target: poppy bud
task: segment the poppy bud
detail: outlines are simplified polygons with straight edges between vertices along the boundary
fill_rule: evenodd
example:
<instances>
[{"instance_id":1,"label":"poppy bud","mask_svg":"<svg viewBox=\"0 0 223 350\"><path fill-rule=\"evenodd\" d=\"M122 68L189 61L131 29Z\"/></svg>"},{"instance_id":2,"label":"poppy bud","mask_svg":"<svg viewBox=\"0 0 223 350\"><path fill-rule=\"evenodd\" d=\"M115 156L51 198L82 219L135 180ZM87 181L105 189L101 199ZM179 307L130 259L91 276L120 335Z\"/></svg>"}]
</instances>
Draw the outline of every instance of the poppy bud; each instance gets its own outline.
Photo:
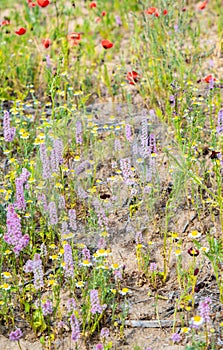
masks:
<instances>
[{"instance_id":1,"label":"poppy bud","mask_svg":"<svg viewBox=\"0 0 223 350\"><path fill-rule=\"evenodd\" d=\"M167 9L164 9L163 14L164 16L168 14L168 13Z\"/></svg>"},{"instance_id":2,"label":"poppy bud","mask_svg":"<svg viewBox=\"0 0 223 350\"><path fill-rule=\"evenodd\" d=\"M49 48L49 47L52 43L50 39L44 39L43 38L42 43L45 48Z\"/></svg>"},{"instance_id":3,"label":"poppy bud","mask_svg":"<svg viewBox=\"0 0 223 350\"><path fill-rule=\"evenodd\" d=\"M195 268L194 272L194 276L197 276L199 272L199 268Z\"/></svg>"}]
</instances>

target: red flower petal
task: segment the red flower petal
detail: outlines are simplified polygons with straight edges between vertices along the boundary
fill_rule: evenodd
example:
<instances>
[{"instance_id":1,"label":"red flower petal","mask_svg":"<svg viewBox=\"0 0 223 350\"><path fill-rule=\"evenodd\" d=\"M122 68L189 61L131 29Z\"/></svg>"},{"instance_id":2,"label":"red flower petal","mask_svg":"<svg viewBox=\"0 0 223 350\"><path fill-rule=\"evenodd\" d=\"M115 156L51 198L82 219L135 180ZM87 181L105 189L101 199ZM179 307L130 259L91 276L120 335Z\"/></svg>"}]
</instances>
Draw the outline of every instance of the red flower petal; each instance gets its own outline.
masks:
<instances>
[{"instance_id":1,"label":"red flower petal","mask_svg":"<svg viewBox=\"0 0 223 350\"><path fill-rule=\"evenodd\" d=\"M106 39L103 39L101 42L102 45L104 49L109 49L113 47L113 43Z\"/></svg>"},{"instance_id":2,"label":"red flower petal","mask_svg":"<svg viewBox=\"0 0 223 350\"><path fill-rule=\"evenodd\" d=\"M153 14L157 17L159 17L159 13L157 8L153 7L148 8L145 12L146 14L153 15Z\"/></svg>"},{"instance_id":3,"label":"red flower petal","mask_svg":"<svg viewBox=\"0 0 223 350\"><path fill-rule=\"evenodd\" d=\"M198 9L202 10L205 9L208 2L209 1L205 1L198 4Z\"/></svg>"},{"instance_id":4,"label":"red flower petal","mask_svg":"<svg viewBox=\"0 0 223 350\"><path fill-rule=\"evenodd\" d=\"M135 71L130 71L132 72L128 72L127 75L127 79L129 82L129 84L134 85L139 81L139 76L137 72Z\"/></svg>"},{"instance_id":5,"label":"red flower petal","mask_svg":"<svg viewBox=\"0 0 223 350\"><path fill-rule=\"evenodd\" d=\"M94 1L90 3L89 6L91 8L96 8L97 7L97 3Z\"/></svg>"},{"instance_id":6,"label":"red flower petal","mask_svg":"<svg viewBox=\"0 0 223 350\"><path fill-rule=\"evenodd\" d=\"M212 74L210 74L208 75L201 80L207 82L205 83L210 83L212 81L216 81L216 77L215 79Z\"/></svg>"},{"instance_id":7,"label":"red flower petal","mask_svg":"<svg viewBox=\"0 0 223 350\"><path fill-rule=\"evenodd\" d=\"M16 31L14 32L18 35L22 35L26 33L26 29L22 27L20 28Z\"/></svg>"},{"instance_id":8,"label":"red flower petal","mask_svg":"<svg viewBox=\"0 0 223 350\"><path fill-rule=\"evenodd\" d=\"M37 3L40 7L44 7L43 8L49 5L50 4L49 0L37 0Z\"/></svg>"},{"instance_id":9,"label":"red flower petal","mask_svg":"<svg viewBox=\"0 0 223 350\"><path fill-rule=\"evenodd\" d=\"M163 15L167 15L168 13L167 9L164 9L163 11Z\"/></svg>"}]
</instances>

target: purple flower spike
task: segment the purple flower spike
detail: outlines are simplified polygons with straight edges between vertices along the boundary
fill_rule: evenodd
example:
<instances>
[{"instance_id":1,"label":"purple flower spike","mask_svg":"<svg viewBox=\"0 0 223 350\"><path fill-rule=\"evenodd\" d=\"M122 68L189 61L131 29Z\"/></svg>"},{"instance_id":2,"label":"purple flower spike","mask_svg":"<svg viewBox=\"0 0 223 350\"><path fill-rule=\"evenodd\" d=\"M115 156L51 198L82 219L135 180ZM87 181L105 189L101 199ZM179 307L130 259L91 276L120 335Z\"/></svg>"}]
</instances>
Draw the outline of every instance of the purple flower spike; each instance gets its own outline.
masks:
<instances>
[{"instance_id":1,"label":"purple flower spike","mask_svg":"<svg viewBox=\"0 0 223 350\"><path fill-rule=\"evenodd\" d=\"M13 127L12 129L10 126L10 115L8 111L5 111L4 114L3 122L3 126L4 140L7 142L12 142L15 136L16 129Z\"/></svg>"},{"instance_id":2,"label":"purple flower spike","mask_svg":"<svg viewBox=\"0 0 223 350\"><path fill-rule=\"evenodd\" d=\"M12 341L18 341L22 338L23 334L20 328L15 329L17 330L11 332L9 336L9 339Z\"/></svg>"}]
</instances>

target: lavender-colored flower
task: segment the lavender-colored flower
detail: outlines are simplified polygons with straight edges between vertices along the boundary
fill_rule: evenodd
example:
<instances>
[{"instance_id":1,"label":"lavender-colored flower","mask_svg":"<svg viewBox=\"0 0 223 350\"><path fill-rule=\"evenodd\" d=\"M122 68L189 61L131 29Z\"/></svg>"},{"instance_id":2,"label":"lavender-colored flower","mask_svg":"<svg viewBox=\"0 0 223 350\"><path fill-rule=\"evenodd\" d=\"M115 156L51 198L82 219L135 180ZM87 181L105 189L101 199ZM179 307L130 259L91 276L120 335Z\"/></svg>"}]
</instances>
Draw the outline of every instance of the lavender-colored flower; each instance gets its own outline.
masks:
<instances>
[{"instance_id":1,"label":"lavender-colored flower","mask_svg":"<svg viewBox=\"0 0 223 350\"><path fill-rule=\"evenodd\" d=\"M99 343L95 345L94 350L103 350L104 348L103 344Z\"/></svg>"},{"instance_id":2,"label":"lavender-colored flower","mask_svg":"<svg viewBox=\"0 0 223 350\"><path fill-rule=\"evenodd\" d=\"M58 205L59 209L65 209L66 205L65 203L65 199L63 195L60 195L59 197L59 201Z\"/></svg>"},{"instance_id":3,"label":"lavender-colored flower","mask_svg":"<svg viewBox=\"0 0 223 350\"><path fill-rule=\"evenodd\" d=\"M177 343L181 341L181 336L177 333L173 333L175 334L172 334L171 338L174 343Z\"/></svg>"},{"instance_id":4,"label":"lavender-colored flower","mask_svg":"<svg viewBox=\"0 0 223 350\"><path fill-rule=\"evenodd\" d=\"M126 123L125 130L126 139L130 142L132 141L132 138L131 127L128 123L127 125Z\"/></svg>"},{"instance_id":5,"label":"lavender-colored flower","mask_svg":"<svg viewBox=\"0 0 223 350\"><path fill-rule=\"evenodd\" d=\"M76 210L74 209L70 209L68 213L69 217L69 224L72 230L73 229L75 231L77 230L76 215Z\"/></svg>"},{"instance_id":6,"label":"lavender-colored flower","mask_svg":"<svg viewBox=\"0 0 223 350\"><path fill-rule=\"evenodd\" d=\"M131 163L129 158L125 158L120 160L120 165L122 172L123 177L125 182L127 185L131 185L134 184L134 175L132 170L131 169Z\"/></svg>"},{"instance_id":7,"label":"lavender-colored flower","mask_svg":"<svg viewBox=\"0 0 223 350\"><path fill-rule=\"evenodd\" d=\"M24 266L23 268L26 273L34 272L33 271L33 261L32 260L28 260Z\"/></svg>"},{"instance_id":8,"label":"lavender-colored flower","mask_svg":"<svg viewBox=\"0 0 223 350\"><path fill-rule=\"evenodd\" d=\"M169 103L173 106L175 106L175 96L173 95L172 94L169 98Z\"/></svg>"},{"instance_id":9,"label":"lavender-colored flower","mask_svg":"<svg viewBox=\"0 0 223 350\"><path fill-rule=\"evenodd\" d=\"M22 172L20 176L20 178L23 184L28 181L28 179L31 174L26 168L22 168Z\"/></svg>"},{"instance_id":10,"label":"lavender-colored flower","mask_svg":"<svg viewBox=\"0 0 223 350\"><path fill-rule=\"evenodd\" d=\"M78 144L82 144L83 140L82 133L82 124L80 120L79 119L76 123L76 143Z\"/></svg>"},{"instance_id":11,"label":"lavender-colored flower","mask_svg":"<svg viewBox=\"0 0 223 350\"><path fill-rule=\"evenodd\" d=\"M57 327L60 329L62 329L66 327L66 324L61 320L57 323Z\"/></svg>"},{"instance_id":12,"label":"lavender-colored flower","mask_svg":"<svg viewBox=\"0 0 223 350\"><path fill-rule=\"evenodd\" d=\"M151 272L155 272L157 269L157 264L153 262L151 263L150 264L149 268Z\"/></svg>"},{"instance_id":13,"label":"lavender-colored flower","mask_svg":"<svg viewBox=\"0 0 223 350\"><path fill-rule=\"evenodd\" d=\"M52 172L57 172L59 168L59 167L63 162L63 144L61 140L59 139L55 139L53 143L53 148L51 152L50 159L51 168Z\"/></svg>"},{"instance_id":14,"label":"lavender-colored flower","mask_svg":"<svg viewBox=\"0 0 223 350\"><path fill-rule=\"evenodd\" d=\"M119 15L116 15L115 17L116 23L118 26L122 26L122 22L121 19Z\"/></svg>"},{"instance_id":15,"label":"lavender-colored flower","mask_svg":"<svg viewBox=\"0 0 223 350\"><path fill-rule=\"evenodd\" d=\"M49 157L48 157L46 148L45 144L41 144L40 147L40 157L42 164L42 175L44 179L49 179L51 176L50 162Z\"/></svg>"},{"instance_id":16,"label":"lavender-colored flower","mask_svg":"<svg viewBox=\"0 0 223 350\"><path fill-rule=\"evenodd\" d=\"M49 69L51 69L52 66L50 56L48 55L45 56L46 60L46 67Z\"/></svg>"},{"instance_id":17,"label":"lavender-colored flower","mask_svg":"<svg viewBox=\"0 0 223 350\"><path fill-rule=\"evenodd\" d=\"M43 276L44 275L43 272L42 261L39 254L36 253L34 256L33 263L34 282L34 286L37 291L43 287L44 287Z\"/></svg>"},{"instance_id":18,"label":"lavender-colored flower","mask_svg":"<svg viewBox=\"0 0 223 350\"><path fill-rule=\"evenodd\" d=\"M105 227L107 231L108 227L108 219L103 208L102 207L98 207L100 208L97 208L98 221L98 225L102 228L104 228Z\"/></svg>"},{"instance_id":19,"label":"lavender-colored flower","mask_svg":"<svg viewBox=\"0 0 223 350\"><path fill-rule=\"evenodd\" d=\"M11 203L8 207L7 214L7 222L6 220L7 227L7 231L4 236L4 240L9 244L13 245L13 251L14 251L16 255L24 248L28 245L29 241L29 237L26 233L23 237L21 226L20 219L15 211L14 207Z\"/></svg>"},{"instance_id":20,"label":"lavender-colored flower","mask_svg":"<svg viewBox=\"0 0 223 350\"><path fill-rule=\"evenodd\" d=\"M75 172L77 176L84 172L85 170L90 168L91 166L90 162L86 160L87 161L84 161L75 168Z\"/></svg>"},{"instance_id":21,"label":"lavender-colored flower","mask_svg":"<svg viewBox=\"0 0 223 350\"><path fill-rule=\"evenodd\" d=\"M142 157L145 158L147 157L149 153L148 150L148 123L147 116L144 114L143 113L142 120L141 138L141 142L142 150L141 148Z\"/></svg>"},{"instance_id":22,"label":"lavender-colored flower","mask_svg":"<svg viewBox=\"0 0 223 350\"><path fill-rule=\"evenodd\" d=\"M121 150L121 143L119 139L117 137L114 142L114 149L116 152Z\"/></svg>"},{"instance_id":23,"label":"lavender-colored flower","mask_svg":"<svg viewBox=\"0 0 223 350\"><path fill-rule=\"evenodd\" d=\"M42 304L42 311L44 316L45 316L49 315L53 313L53 307L52 303L49 299L47 300L46 301L46 302Z\"/></svg>"},{"instance_id":24,"label":"lavender-colored flower","mask_svg":"<svg viewBox=\"0 0 223 350\"><path fill-rule=\"evenodd\" d=\"M57 213L56 206L55 202L51 201L53 202L50 202L48 207L49 211L49 217L51 226L52 225L56 225L58 222L58 218Z\"/></svg>"},{"instance_id":25,"label":"lavender-colored flower","mask_svg":"<svg viewBox=\"0 0 223 350\"><path fill-rule=\"evenodd\" d=\"M46 257L47 255L47 248L45 244L46 243L42 243L40 247L40 254L42 257Z\"/></svg>"},{"instance_id":26,"label":"lavender-colored flower","mask_svg":"<svg viewBox=\"0 0 223 350\"><path fill-rule=\"evenodd\" d=\"M48 210L48 206L46 198L46 195L42 193L43 194L39 194L38 197L38 201L42 203L44 211L47 212Z\"/></svg>"},{"instance_id":27,"label":"lavender-colored flower","mask_svg":"<svg viewBox=\"0 0 223 350\"><path fill-rule=\"evenodd\" d=\"M95 289L94 289L90 291L91 310L92 315L93 314L96 314L98 311L98 313L102 313L103 309L103 308L100 304L98 293L99 292Z\"/></svg>"},{"instance_id":28,"label":"lavender-colored flower","mask_svg":"<svg viewBox=\"0 0 223 350\"><path fill-rule=\"evenodd\" d=\"M109 329L105 327L101 329L100 336L101 338L106 339L109 337Z\"/></svg>"},{"instance_id":29,"label":"lavender-colored flower","mask_svg":"<svg viewBox=\"0 0 223 350\"><path fill-rule=\"evenodd\" d=\"M118 282L122 280L122 274L120 270L115 270L114 273L115 281Z\"/></svg>"},{"instance_id":30,"label":"lavender-colored flower","mask_svg":"<svg viewBox=\"0 0 223 350\"><path fill-rule=\"evenodd\" d=\"M143 240L142 233L139 231L138 231L135 236L136 245L137 244L142 244Z\"/></svg>"},{"instance_id":31,"label":"lavender-colored flower","mask_svg":"<svg viewBox=\"0 0 223 350\"><path fill-rule=\"evenodd\" d=\"M106 245L106 242L104 238L102 237L101 236L98 242L97 247L99 249L105 249Z\"/></svg>"},{"instance_id":32,"label":"lavender-colored flower","mask_svg":"<svg viewBox=\"0 0 223 350\"><path fill-rule=\"evenodd\" d=\"M90 250L86 247L82 249L82 255L84 260L86 260L90 261L91 257Z\"/></svg>"},{"instance_id":33,"label":"lavender-colored flower","mask_svg":"<svg viewBox=\"0 0 223 350\"><path fill-rule=\"evenodd\" d=\"M76 309L76 303L74 299L75 298L69 298L67 302L67 308L68 312L75 311Z\"/></svg>"},{"instance_id":34,"label":"lavender-colored flower","mask_svg":"<svg viewBox=\"0 0 223 350\"><path fill-rule=\"evenodd\" d=\"M22 338L23 334L20 328L15 329L17 330L11 332L9 335L9 339L12 341L18 341Z\"/></svg>"},{"instance_id":35,"label":"lavender-colored flower","mask_svg":"<svg viewBox=\"0 0 223 350\"><path fill-rule=\"evenodd\" d=\"M74 271L74 266L72 253L72 249L70 245L71 244L65 244L64 249L64 260L65 264L64 268L65 272L65 276L68 277L66 278L73 277Z\"/></svg>"},{"instance_id":36,"label":"lavender-colored flower","mask_svg":"<svg viewBox=\"0 0 223 350\"><path fill-rule=\"evenodd\" d=\"M223 132L223 109L221 109L218 113L218 125L216 129L216 130L218 134L222 134Z\"/></svg>"},{"instance_id":37,"label":"lavender-colored flower","mask_svg":"<svg viewBox=\"0 0 223 350\"><path fill-rule=\"evenodd\" d=\"M20 210L25 210L26 206L26 204L24 194L23 183L21 179L19 178L18 177L15 181L16 185L16 204L15 202L16 207Z\"/></svg>"},{"instance_id":38,"label":"lavender-colored flower","mask_svg":"<svg viewBox=\"0 0 223 350\"><path fill-rule=\"evenodd\" d=\"M67 239L65 238L68 233L69 233L68 224L66 221L63 221L61 224L61 235L62 239Z\"/></svg>"},{"instance_id":39,"label":"lavender-colored flower","mask_svg":"<svg viewBox=\"0 0 223 350\"><path fill-rule=\"evenodd\" d=\"M149 150L150 154L157 154L156 142L155 135L151 133L149 137Z\"/></svg>"},{"instance_id":40,"label":"lavender-colored flower","mask_svg":"<svg viewBox=\"0 0 223 350\"><path fill-rule=\"evenodd\" d=\"M211 306L212 301L210 297L206 297L202 302L201 300L198 307L200 314L200 315L204 320L205 322L209 322L210 318L210 304Z\"/></svg>"},{"instance_id":41,"label":"lavender-colored flower","mask_svg":"<svg viewBox=\"0 0 223 350\"><path fill-rule=\"evenodd\" d=\"M3 122L3 126L4 140L7 142L12 142L15 136L16 129L13 127L12 129L10 126L10 115L8 111L5 111L4 114Z\"/></svg>"},{"instance_id":42,"label":"lavender-colored flower","mask_svg":"<svg viewBox=\"0 0 223 350\"><path fill-rule=\"evenodd\" d=\"M71 327L72 331L71 337L72 341L77 342L80 337L80 328L78 320L74 314L72 314L70 318Z\"/></svg>"},{"instance_id":43,"label":"lavender-colored flower","mask_svg":"<svg viewBox=\"0 0 223 350\"><path fill-rule=\"evenodd\" d=\"M86 199L88 198L88 194L87 193L80 184L79 186L78 184L77 193L79 198L82 199Z\"/></svg>"}]
</instances>

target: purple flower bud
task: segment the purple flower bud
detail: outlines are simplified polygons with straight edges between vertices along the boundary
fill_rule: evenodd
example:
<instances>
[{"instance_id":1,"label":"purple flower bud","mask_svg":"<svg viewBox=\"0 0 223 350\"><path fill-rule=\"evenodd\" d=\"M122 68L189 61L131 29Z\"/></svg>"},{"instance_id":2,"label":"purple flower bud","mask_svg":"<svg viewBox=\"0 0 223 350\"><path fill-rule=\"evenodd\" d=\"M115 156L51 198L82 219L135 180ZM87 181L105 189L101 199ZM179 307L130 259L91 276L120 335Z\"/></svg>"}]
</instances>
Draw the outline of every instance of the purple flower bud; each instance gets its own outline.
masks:
<instances>
[{"instance_id":1,"label":"purple flower bud","mask_svg":"<svg viewBox=\"0 0 223 350\"><path fill-rule=\"evenodd\" d=\"M34 256L33 263L34 282L34 286L37 291L43 287L44 287L43 278L43 272L42 261L39 254L35 254Z\"/></svg>"},{"instance_id":2,"label":"purple flower bud","mask_svg":"<svg viewBox=\"0 0 223 350\"><path fill-rule=\"evenodd\" d=\"M116 23L118 26L122 26L122 22L121 19L119 15L116 15L115 17Z\"/></svg>"}]
</instances>

